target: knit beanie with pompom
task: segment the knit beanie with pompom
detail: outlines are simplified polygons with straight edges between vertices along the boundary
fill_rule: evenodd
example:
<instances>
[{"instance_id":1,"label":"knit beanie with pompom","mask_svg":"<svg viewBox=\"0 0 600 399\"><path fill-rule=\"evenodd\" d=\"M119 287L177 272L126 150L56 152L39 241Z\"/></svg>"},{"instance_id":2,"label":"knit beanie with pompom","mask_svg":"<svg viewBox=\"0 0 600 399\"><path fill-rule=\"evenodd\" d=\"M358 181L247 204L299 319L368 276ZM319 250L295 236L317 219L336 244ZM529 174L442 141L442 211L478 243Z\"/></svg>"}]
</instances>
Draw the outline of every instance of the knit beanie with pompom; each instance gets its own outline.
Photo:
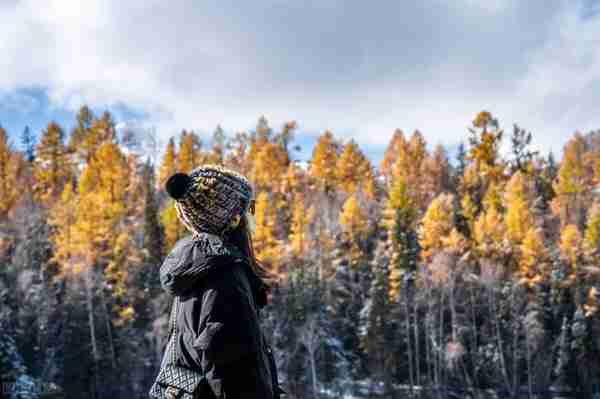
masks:
<instances>
[{"instance_id":1,"label":"knit beanie with pompom","mask_svg":"<svg viewBox=\"0 0 600 399\"><path fill-rule=\"evenodd\" d=\"M192 232L197 235L204 232L222 236L226 231L236 228L242 217L249 209L253 196L253 189L248 179L239 173L219 165L207 164L193 169L189 174L181 173L176 173L169 178L165 185L166 190L175 201L175 205L178 217L183 224Z\"/></svg>"}]
</instances>

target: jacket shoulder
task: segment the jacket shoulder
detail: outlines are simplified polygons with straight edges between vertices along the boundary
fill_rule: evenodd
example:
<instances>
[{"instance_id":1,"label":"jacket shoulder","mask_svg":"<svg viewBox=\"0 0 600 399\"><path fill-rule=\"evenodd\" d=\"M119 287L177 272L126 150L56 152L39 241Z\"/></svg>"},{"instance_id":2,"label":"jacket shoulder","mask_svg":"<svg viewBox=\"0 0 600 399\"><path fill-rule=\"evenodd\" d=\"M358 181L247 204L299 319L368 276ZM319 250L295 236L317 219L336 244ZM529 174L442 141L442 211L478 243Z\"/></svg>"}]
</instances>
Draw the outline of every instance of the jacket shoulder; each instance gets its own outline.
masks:
<instances>
[{"instance_id":1,"label":"jacket shoulder","mask_svg":"<svg viewBox=\"0 0 600 399\"><path fill-rule=\"evenodd\" d=\"M202 235L185 237L179 240L164 260L160 268L160 281L163 289L173 295L184 295L192 288L211 276L221 274L219 271L230 270L233 264L242 263L247 261L246 257L235 247L225 242L218 237L208 233Z\"/></svg>"}]
</instances>

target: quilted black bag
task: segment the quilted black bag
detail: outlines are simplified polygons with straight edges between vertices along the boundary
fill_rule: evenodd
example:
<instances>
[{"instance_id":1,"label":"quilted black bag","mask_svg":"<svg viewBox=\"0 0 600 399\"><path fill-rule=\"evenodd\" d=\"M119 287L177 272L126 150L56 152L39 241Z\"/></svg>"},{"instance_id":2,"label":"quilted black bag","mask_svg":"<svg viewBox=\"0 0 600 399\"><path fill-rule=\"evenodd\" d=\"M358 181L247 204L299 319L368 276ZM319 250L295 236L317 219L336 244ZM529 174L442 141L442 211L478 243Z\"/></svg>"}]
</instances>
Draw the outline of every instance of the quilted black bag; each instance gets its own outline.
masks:
<instances>
[{"instance_id":1,"label":"quilted black bag","mask_svg":"<svg viewBox=\"0 0 600 399\"><path fill-rule=\"evenodd\" d=\"M175 296L171 311L170 320L170 330L168 343L163 357L158 375L148 394L153 398L160 399L196 399L198 389L201 384L206 382L204 375L193 370L181 366L176 364L175 343L177 332L176 318L178 311L180 301L178 296Z\"/></svg>"}]
</instances>

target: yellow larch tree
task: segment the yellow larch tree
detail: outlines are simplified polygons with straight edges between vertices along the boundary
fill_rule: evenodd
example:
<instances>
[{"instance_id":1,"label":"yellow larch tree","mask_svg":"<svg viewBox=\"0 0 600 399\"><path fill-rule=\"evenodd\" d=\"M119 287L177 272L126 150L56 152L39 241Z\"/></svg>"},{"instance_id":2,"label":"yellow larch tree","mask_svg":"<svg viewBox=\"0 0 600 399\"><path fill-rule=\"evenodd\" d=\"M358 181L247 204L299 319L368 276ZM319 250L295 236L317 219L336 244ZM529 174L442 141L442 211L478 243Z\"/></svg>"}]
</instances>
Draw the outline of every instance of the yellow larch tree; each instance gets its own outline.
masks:
<instances>
[{"instance_id":1,"label":"yellow larch tree","mask_svg":"<svg viewBox=\"0 0 600 399\"><path fill-rule=\"evenodd\" d=\"M417 204L421 212L424 212L429 202L427 199L430 195L426 190L426 185L423 176L424 161L428 156L426 149L426 143L422 135L419 131L415 131L407 142L400 140L398 144L399 150L396 156L396 160L392 167L391 173L388 179L388 185L392 186L397 179L403 179L406 183L411 195L414 199L415 204Z\"/></svg>"},{"instance_id":2,"label":"yellow larch tree","mask_svg":"<svg viewBox=\"0 0 600 399\"><path fill-rule=\"evenodd\" d=\"M168 179L168 178L174 174L177 170L177 157L174 139L171 137L168 142L164 156L162 162L159 173L159 177L158 181L159 187L161 190Z\"/></svg>"},{"instance_id":3,"label":"yellow larch tree","mask_svg":"<svg viewBox=\"0 0 600 399\"><path fill-rule=\"evenodd\" d=\"M404 177L400 176L393 181L389 197L383 212L383 225L388 231L388 237L390 238L392 251L389 273L389 290L388 294L391 301L396 301L399 297L403 274L416 265L416 235L414 230L418 212L417 207L409 191Z\"/></svg>"},{"instance_id":4,"label":"yellow larch tree","mask_svg":"<svg viewBox=\"0 0 600 399\"><path fill-rule=\"evenodd\" d=\"M533 226L534 222L534 217L531 210L531 204L528 197L527 177L521 172L517 171L511 178L506 186L505 199L507 236L509 240L514 247L520 246L529 228Z\"/></svg>"},{"instance_id":5,"label":"yellow larch tree","mask_svg":"<svg viewBox=\"0 0 600 399\"><path fill-rule=\"evenodd\" d=\"M359 188L363 191L368 199L375 200L377 193L377 189L374 170L370 162L352 138L343 148L336 165L336 180L339 188L349 194L354 194Z\"/></svg>"},{"instance_id":6,"label":"yellow larch tree","mask_svg":"<svg viewBox=\"0 0 600 399\"><path fill-rule=\"evenodd\" d=\"M83 172L80 180L77 222L78 233L86 247L87 253L93 257L94 261L103 257L109 257L120 232L123 231L125 217L131 204L127 196L129 184L129 168L125 157L115 143L106 142L99 147L95 156Z\"/></svg>"},{"instance_id":7,"label":"yellow larch tree","mask_svg":"<svg viewBox=\"0 0 600 399\"><path fill-rule=\"evenodd\" d=\"M274 273L279 274L279 262L282 251L281 243L276 236L276 208L270 204L269 192L261 191L256 198L255 210L256 228L255 234L253 238L253 244L256 255L259 260L269 266Z\"/></svg>"},{"instance_id":8,"label":"yellow larch tree","mask_svg":"<svg viewBox=\"0 0 600 399\"><path fill-rule=\"evenodd\" d=\"M76 227L78 204L78 195L74 188L72 181L69 180L65 185L61 194L58 200L50 209L49 220L49 224L55 227L55 232L51 237L54 249L53 252L53 260L60 265L56 278L63 278L69 275L74 275L79 274L82 270L83 264L78 262L79 254L77 243L79 239Z\"/></svg>"},{"instance_id":9,"label":"yellow larch tree","mask_svg":"<svg viewBox=\"0 0 600 399\"><path fill-rule=\"evenodd\" d=\"M76 117L77 121L77 125L72 131L70 135L69 140L68 148L70 152L75 153L81 150L81 144L85 139L88 133L89 128L90 129L95 118L93 113L87 105L82 105L79 110Z\"/></svg>"},{"instance_id":10,"label":"yellow larch tree","mask_svg":"<svg viewBox=\"0 0 600 399\"><path fill-rule=\"evenodd\" d=\"M307 208L305 196L301 193L297 193L293 198L292 209L292 215L290 239L292 251L295 256L301 257L305 255L309 245L309 240L310 238L308 229L314 215L314 207Z\"/></svg>"},{"instance_id":11,"label":"yellow larch tree","mask_svg":"<svg viewBox=\"0 0 600 399\"><path fill-rule=\"evenodd\" d=\"M365 237L365 236L368 231L368 221L365 213L356 195L350 195L344 203L343 208L340 214L340 218L339 222L343 229L350 239L354 239L359 240Z\"/></svg>"},{"instance_id":12,"label":"yellow larch tree","mask_svg":"<svg viewBox=\"0 0 600 399\"><path fill-rule=\"evenodd\" d=\"M279 191L282 185L282 181L281 177L287 169L289 162L287 152L277 143L266 141L260 147L256 144L255 154L250 175L250 178L258 190Z\"/></svg>"},{"instance_id":13,"label":"yellow larch tree","mask_svg":"<svg viewBox=\"0 0 600 399\"><path fill-rule=\"evenodd\" d=\"M350 244L350 261L354 266L362 254L361 249L361 242L366 238L369 228L367 216L360 203L356 194L351 194L346 200L340 213L339 220L342 230Z\"/></svg>"},{"instance_id":14,"label":"yellow larch tree","mask_svg":"<svg viewBox=\"0 0 600 399\"><path fill-rule=\"evenodd\" d=\"M405 178L400 176L394 180L386 205L383 211L383 226L387 228L390 234L397 229L397 224L400 223L407 228L413 226L418 214L417 206L414 201L414 199L410 194Z\"/></svg>"},{"instance_id":15,"label":"yellow larch tree","mask_svg":"<svg viewBox=\"0 0 600 399\"><path fill-rule=\"evenodd\" d=\"M504 222L501 191L498 184L492 183L489 187L483 200L483 210L477 218L473 226L472 237L475 244L475 249L478 256L482 258L488 258L503 259L507 253L506 230L506 226Z\"/></svg>"},{"instance_id":16,"label":"yellow larch tree","mask_svg":"<svg viewBox=\"0 0 600 399\"><path fill-rule=\"evenodd\" d=\"M584 214L584 196L589 187L586 171L585 158L585 140L580 134L576 134L565 146L563 159L559 167L558 175L553 187L556 195L552 203L552 209L560 215L561 222L562 226L573 223L582 229Z\"/></svg>"},{"instance_id":17,"label":"yellow larch tree","mask_svg":"<svg viewBox=\"0 0 600 399\"><path fill-rule=\"evenodd\" d=\"M347 193L352 194L356 192L365 176L366 169L370 167L370 165L355 141L352 138L343 148L341 153L337 161L335 169L337 183L340 189L344 190Z\"/></svg>"},{"instance_id":18,"label":"yellow larch tree","mask_svg":"<svg viewBox=\"0 0 600 399\"><path fill-rule=\"evenodd\" d=\"M9 142L6 130L0 126L0 194L1 198L0 203L0 218L5 218L13 208L19 197L19 191L17 183L20 167L20 159L17 153L13 151Z\"/></svg>"},{"instance_id":19,"label":"yellow larch tree","mask_svg":"<svg viewBox=\"0 0 600 399\"><path fill-rule=\"evenodd\" d=\"M302 190L301 189L306 186L306 178L305 173L296 163L292 162L288 166L284 174L281 188L283 192L292 194Z\"/></svg>"},{"instance_id":20,"label":"yellow larch tree","mask_svg":"<svg viewBox=\"0 0 600 399\"><path fill-rule=\"evenodd\" d=\"M441 145L437 145L432 155L426 157L422 166L422 189L425 194L426 202L429 203L434 198L441 193L448 190L450 185L449 178L449 163L445 148Z\"/></svg>"},{"instance_id":21,"label":"yellow larch tree","mask_svg":"<svg viewBox=\"0 0 600 399\"><path fill-rule=\"evenodd\" d=\"M326 131L323 135L321 135L314 149L310 165L309 173L316 181L319 187L328 193L337 187L336 172L336 168L338 156L338 146L334 139L333 135L330 131Z\"/></svg>"},{"instance_id":22,"label":"yellow larch tree","mask_svg":"<svg viewBox=\"0 0 600 399\"><path fill-rule=\"evenodd\" d=\"M426 141L423 135L419 130L415 130L411 136L408 143L410 150L410 157L409 170L411 170L411 174L416 177L420 172L424 161L428 156L426 148Z\"/></svg>"},{"instance_id":23,"label":"yellow larch tree","mask_svg":"<svg viewBox=\"0 0 600 399\"><path fill-rule=\"evenodd\" d=\"M170 199L160 214L160 221L164 230L164 252L167 253L172 249L179 239L190 233L178 218L174 200Z\"/></svg>"},{"instance_id":24,"label":"yellow larch tree","mask_svg":"<svg viewBox=\"0 0 600 399\"><path fill-rule=\"evenodd\" d=\"M160 214L160 221L164 229L164 252L168 253L179 239L186 235L187 231L185 227L178 218L173 199L169 200L163 209ZM178 171L178 158L175 146L174 137L170 137L159 172L159 189L162 190L168 178Z\"/></svg>"},{"instance_id":25,"label":"yellow larch tree","mask_svg":"<svg viewBox=\"0 0 600 399\"><path fill-rule=\"evenodd\" d=\"M470 135L469 139L470 147L466 159L470 162L466 167L461 182L459 190L464 199L468 194L473 220L482 209L482 200L491 183L502 183L504 179L504 173L506 166L500 157L499 150L501 143L503 132L499 127L498 121L488 111L481 111L472 122L473 126L469 129ZM463 210L466 208L463 203Z\"/></svg>"},{"instance_id":26,"label":"yellow larch tree","mask_svg":"<svg viewBox=\"0 0 600 399\"><path fill-rule=\"evenodd\" d=\"M188 173L196 167L199 166L203 159L203 156L201 151L202 145L201 141L197 134L192 131L186 132L188 131L183 130L180 137L180 142L179 151L177 155L177 171L184 173Z\"/></svg>"},{"instance_id":27,"label":"yellow larch tree","mask_svg":"<svg viewBox=\"0 0 600 399\"><path fill-rule=\"evenodd\" d=\"M481 111L476 117L473 122L473 127L469 129L471 133L470 141L471 147L467 158L475 163L479 172L492 180L497 180L503 172L503 166L499 161L499 149L503 134L503 132L499 127L498 121L488 111Z\"/></svg>"},{"instance_id":28,"label":"yellow larch tree","mask_svg":"<svg viewBox=\"0 0 600 399\"><path fill-rule=\"evenodd\" d=\"M362 173L361 171L363 177L361 183L362 190L364 193L367 199L373 201L377 200L379 195L379 191L375 172L373 166L369 160L366 157L362 165Z\"/></svg>"},{"instance_id":29,"label":"yellow larch tree","mask_svg":"<svg viewBox=\"0 0 600 399\"><path fill-rule=\"evenodd\" d=\"M575 224L569 224L564 227L561 232L559 247L562 256L567 262L569 266L569 273L566 280L563 283L568 286L572 285L576 281L582 252L582 240L581 233Z\"/></svg>"},{"instance_id":30,"label":"yellow larch tree","mask_svg":"<svg viewBox=\"0 0 600 399\"><path fill-rule=\"evenodd\" d=\"M425 261L429 261L437 253L445 250L453 252L457 252L463 249L457 247L457 245L462 246L465 244L465 240L457 229L455 223L455 212L454 197L452 194L442 193L432 201L423 217L419 231L419 242L422 249L421 253L422 257Z\"/></svg>"},{"instance_id":31,"label":"yellow larch tree","mask_svg":"<svg viewBox=\"0 0 600 399\"><path fill-rule=\"evenodd\" d=\"M36 150L36 157L34 165L35 186L34 190L36 199L41 203L47 205L53 203L61 193L66 182L72 174L70 161L64 141L64 133L61 127L55 122L50 122L44 131Z\"/></svg>"},{"instance_id":32,"label":"yellow larch tree","mask_svg":"<svg viewBox=\"0 0 600 399\"><path fill-rule=\"evenodd\" d=\"M549 274L547 269L548 257L548 252L545 245L543 237L543 233L541 229L532 226L528 228L520 245L520 253L518 274L520 278L520 282L524 283L528 288L532 288L547 280Z\"/></svg>"},{"instance_id":33,"label":"yellow larch tree","mask_svg":"<svg viewBox=\"0 0 600 399\"><path fill-rule=\"evenodd\" d=\"M380 171L382 175L389 183L394 165L396 163L398 156L402 151L406 151L408 144L404 134L401 129L396 129L393 134L392 138L385 151L383 159L380 165Z\"/></svg>"},{"instance_id":34,"label":"yellow larch tree","mask_svg":"<svg viewBox=\"0 0 600 399\"><path fill-rule=\"evenodd\" d=\"M92 114L84 116L88 119L82 123L82 129L79 136L76 140L76 144L71 140L72 149L76 154L76 158L80 165L84 163L89 163L101 146L105 143L115 143L116 139L116 133L115 124L110 113L106 110L99 119L93 118Z\"/></svg>"},{"instance_id":35,"label":"yellow larch tree","mask_svg":"<svg viewBox=\"0 0 600 399\"><path fill-rule=\"evenodd\" d=\"M600 203L597 202L592 205L588 212L587 226L584 233L583 246L584 255L591 260L598 260L600 245Z\"/></svg>"}]
</instances>

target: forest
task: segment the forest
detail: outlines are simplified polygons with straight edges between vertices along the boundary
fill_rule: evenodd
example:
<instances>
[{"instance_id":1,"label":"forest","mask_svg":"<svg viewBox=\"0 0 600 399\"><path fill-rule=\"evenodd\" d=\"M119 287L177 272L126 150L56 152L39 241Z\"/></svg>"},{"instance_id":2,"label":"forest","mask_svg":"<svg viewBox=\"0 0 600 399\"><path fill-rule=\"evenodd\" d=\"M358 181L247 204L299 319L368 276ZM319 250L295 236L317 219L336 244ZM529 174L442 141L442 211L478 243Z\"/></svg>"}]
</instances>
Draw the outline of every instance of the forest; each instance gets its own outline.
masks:
<instances>
[{"instance_id":1,"label":"forest","mask_svg":"<svg viewBox=\"0 0 600 399\"><path fill-rule=\"evenodd\" d=\"M362 398L541 398L563 392L563 397L596 398L600 392L600 131L571 133L559 156L533 151L532 133L514 123L508 130L490 111L475 112L456 154L427 141L422 132L376 132L391 136L381 164L373 165L354 139L343 139L326 130L318 138L308 162L294 160L300 128L294 120L274 128L261 116L255 129L228 135L218 126L210 137L187 129L162 144L154 130L120 129L109 111L98 115L83 105L70 132L52 121L38 136L26 128L21 134L0 129L0 398L145 398L157 373L164 346L171 298L159 287L158 268L176 242L187 234L163 185L176 171L187 172L204 163L222 164L248 176L256 189L256 232L252 240L258 259L279 278L262 313L265 332L273 347L282 385L291 399Z\"/></svg>"}]
</instances>

